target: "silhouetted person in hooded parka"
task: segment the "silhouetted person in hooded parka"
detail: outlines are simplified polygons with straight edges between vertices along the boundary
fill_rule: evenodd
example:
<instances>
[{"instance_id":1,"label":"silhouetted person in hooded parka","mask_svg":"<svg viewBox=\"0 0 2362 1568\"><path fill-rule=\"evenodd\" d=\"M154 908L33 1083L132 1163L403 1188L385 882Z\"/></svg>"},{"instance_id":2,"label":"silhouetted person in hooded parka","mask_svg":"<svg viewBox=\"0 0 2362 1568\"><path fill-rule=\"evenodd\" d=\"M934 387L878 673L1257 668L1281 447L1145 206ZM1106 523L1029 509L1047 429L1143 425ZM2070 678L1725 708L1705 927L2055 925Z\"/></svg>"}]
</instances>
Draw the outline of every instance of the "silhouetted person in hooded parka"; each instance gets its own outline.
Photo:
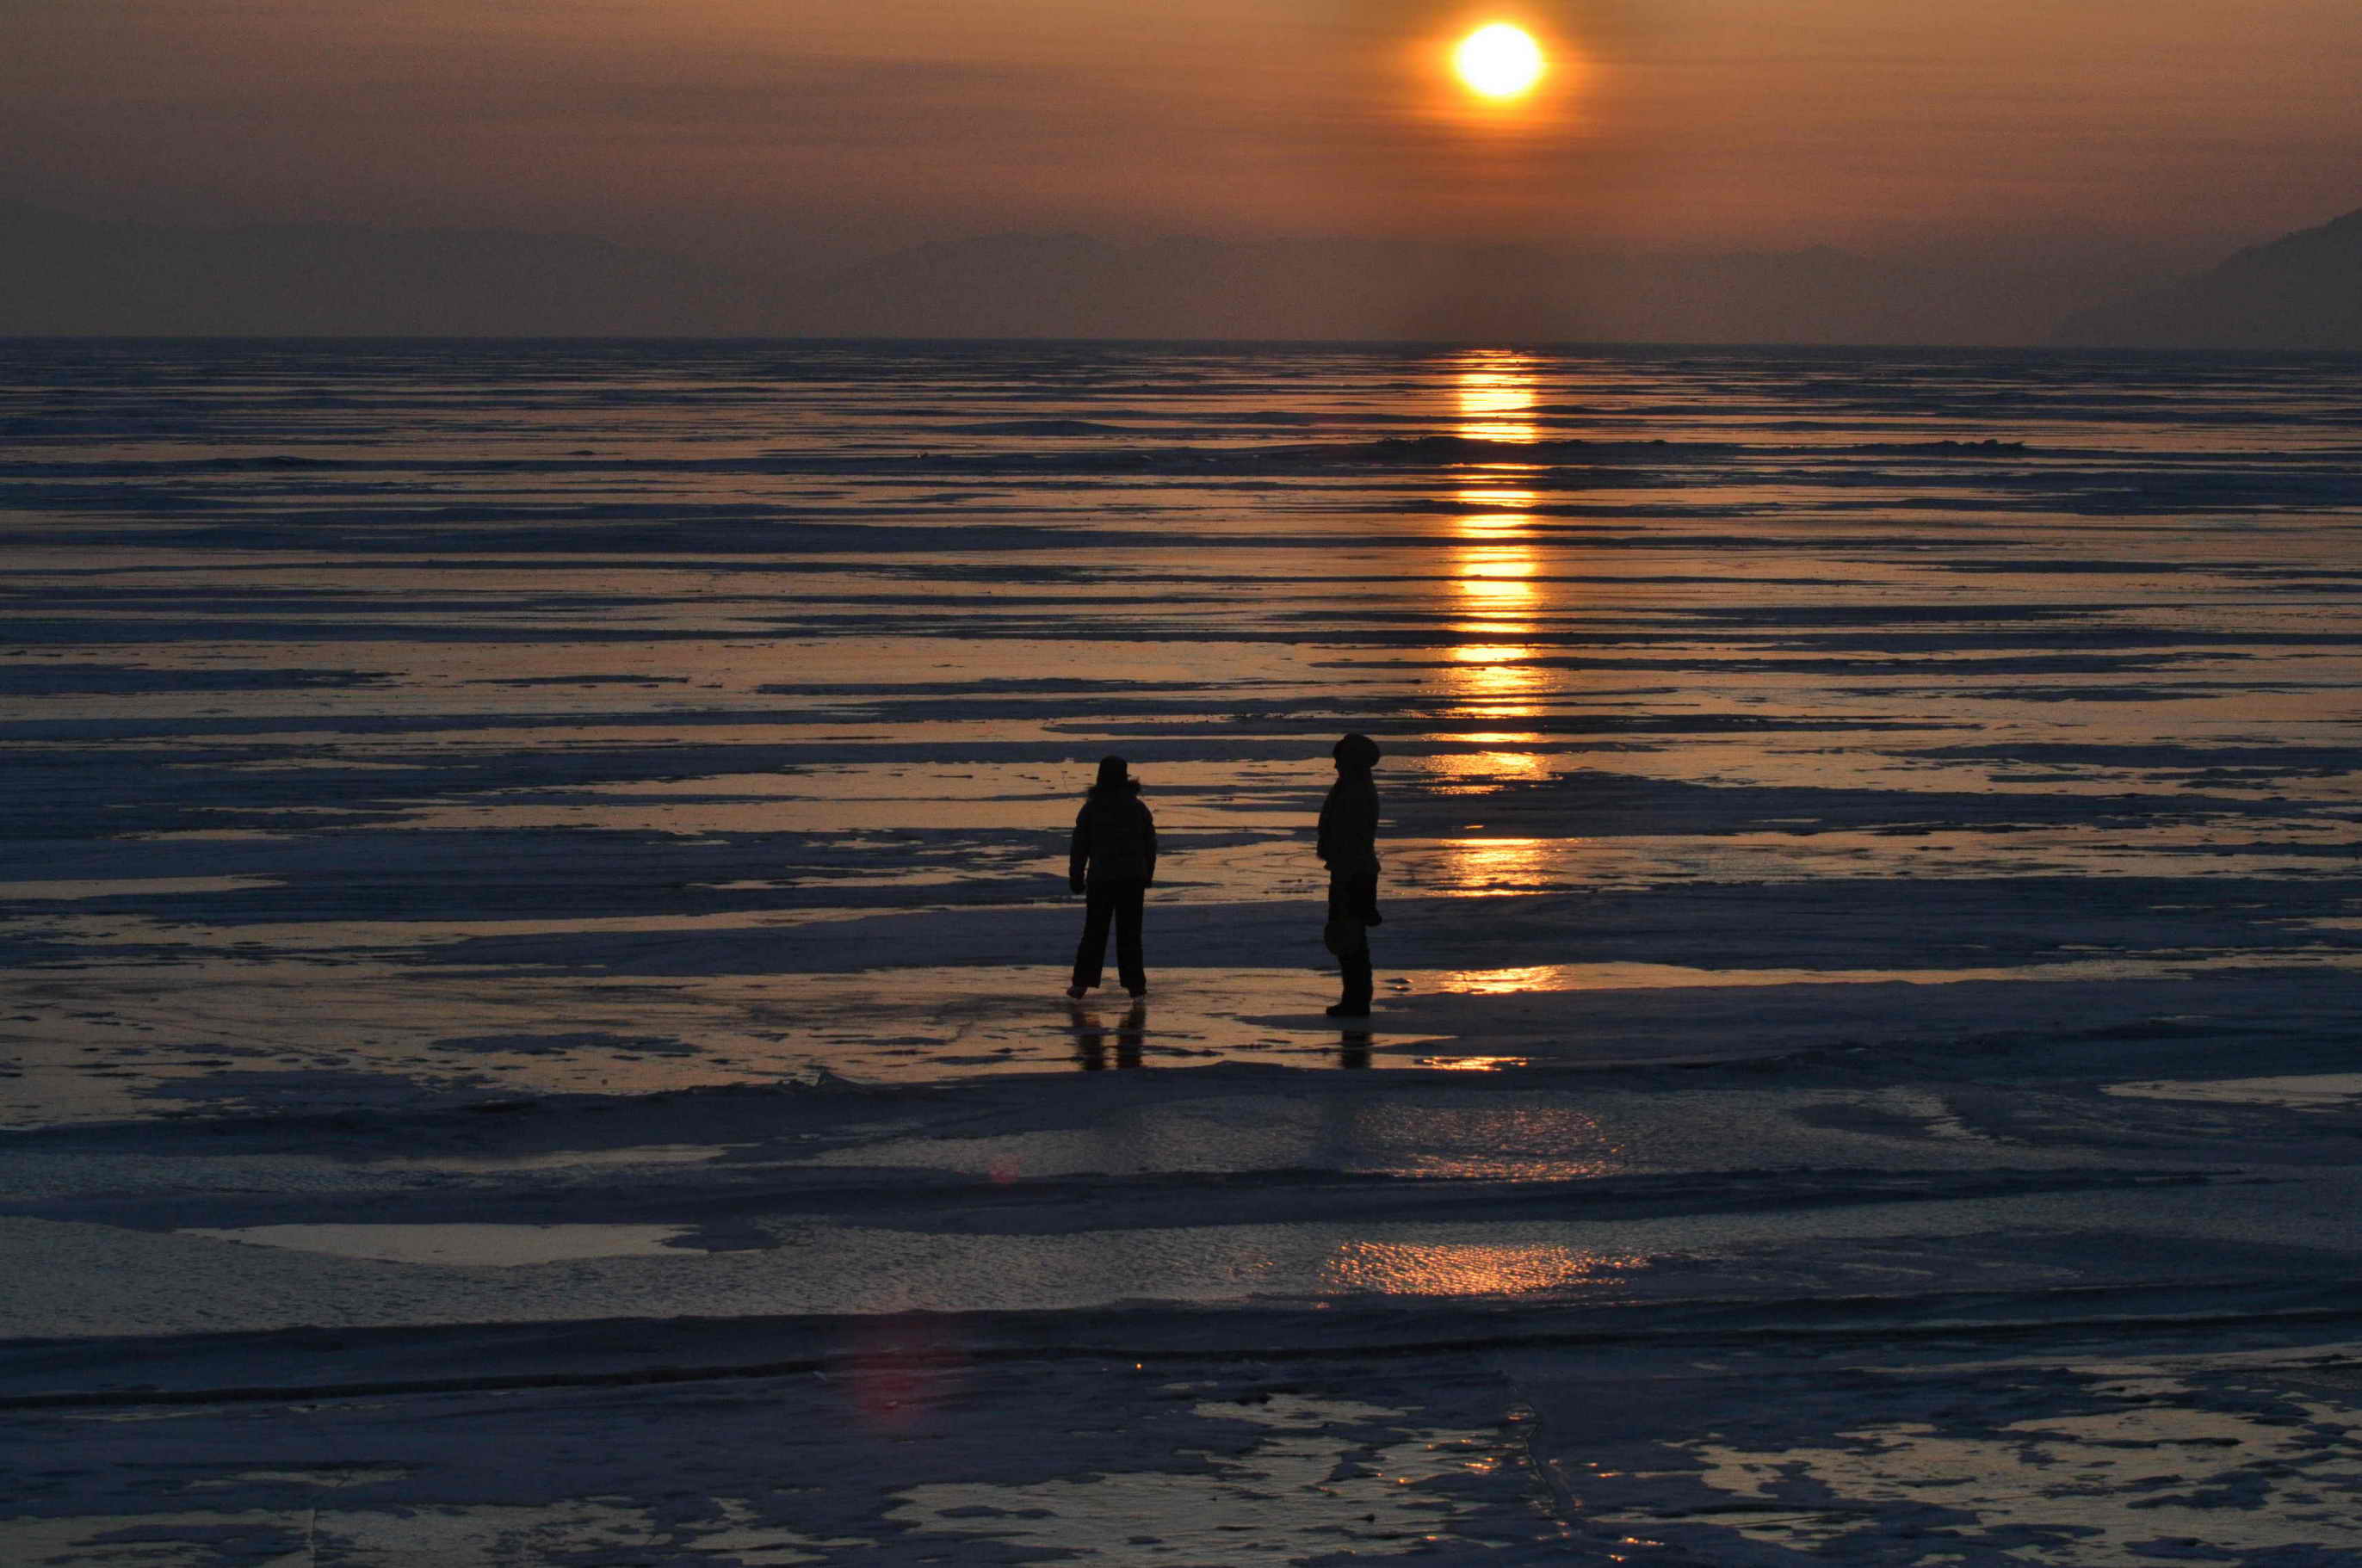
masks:
<instances>
[{"instance_id":1,"label":"silhouetted person in hooded parka","mask_svg":"<svg viewBox=\"0 0 2362 1568\"><path fill-rule=\"evenodd\" d=\"M1377 745L1365 735L1349 733L1331 749L1338 777L1323 802L1319 818L1318 854L1330 871L1328 920L1323 932L1324 943L1339 960L1342 984L1340 1002L1325 1010L1331 1017L1358 1018L1370 1015L1373 989L1372 963L1367 937L1368 928L1382 923L1375 901L1379 862L1374 849L1379 805L1372 771L1382 754Z\"/></svg>"},{"instance_id":2,"label":"silhouetted person in hooded parka","mask_svg":"<svg viewBox=\"0 0 2362 1568\"><path fill-rule=\"evenodd\" d=\"M1087 896L1086 921L1067 995L1077 999L1100 984L1110 921L1115 926L1119 975L1125 988L1136 999L1146 992L1142 934L1144 889L1153 879L1157 848L1153 815L1139 797L1140 783L1128 776L1125 759L1112 755L1100 759L1097 778L1076 817L1071 845L1069 877L1071 891Z\"/></svg>"}]
</instances>

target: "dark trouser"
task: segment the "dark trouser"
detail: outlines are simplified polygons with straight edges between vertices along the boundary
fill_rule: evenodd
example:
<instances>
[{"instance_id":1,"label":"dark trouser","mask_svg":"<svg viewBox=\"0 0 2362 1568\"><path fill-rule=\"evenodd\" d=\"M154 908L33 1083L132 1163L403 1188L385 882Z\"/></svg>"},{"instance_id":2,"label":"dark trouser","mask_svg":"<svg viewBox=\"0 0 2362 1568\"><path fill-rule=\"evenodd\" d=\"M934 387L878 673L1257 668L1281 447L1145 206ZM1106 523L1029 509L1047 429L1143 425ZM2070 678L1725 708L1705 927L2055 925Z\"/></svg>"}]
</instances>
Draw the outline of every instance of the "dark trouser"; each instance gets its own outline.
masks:
<instances>
[{"instance_id":1,"label":"dark trouser","mask_svg":"<svg viewBox=\"0 0 2362 1568\"><path fill-rule=\"evenodd\" d=\"M1375 869L1331 872L1329 895L1329 918L1332 920L1352 920L1365 926L1379 923L1376 901L1378 873Z\"/></svg>"},{"instance_id":2,"label":"dark trouser","mask_svg":"<svg viewBox=\"0 0 2362 1568\"><path fill-rule=\"evenodd\" d=\"M1341 977L1341 1008L1368 1011L1373 997L1373 970L1367 938L1367 925L1375 912L1376 874L1374 870L1331 873L1329 899L1329 927Z\"/></svg>"},{"instance_id":3,"label":"dark trouser","mask_svg":"<svg viewBox=\"0 0 2362 1568\"><path fill-rule=\"evenodd\" d=\"M1145 881L1137 879L1090 883L1087 890L1086 921L1075 964L1073 984L1087 988L1100 985L1110 920L1115 927L1119 976L1128 990L1144 990L1145 979L1142 933Z\"/></svg>"}]
</instances>

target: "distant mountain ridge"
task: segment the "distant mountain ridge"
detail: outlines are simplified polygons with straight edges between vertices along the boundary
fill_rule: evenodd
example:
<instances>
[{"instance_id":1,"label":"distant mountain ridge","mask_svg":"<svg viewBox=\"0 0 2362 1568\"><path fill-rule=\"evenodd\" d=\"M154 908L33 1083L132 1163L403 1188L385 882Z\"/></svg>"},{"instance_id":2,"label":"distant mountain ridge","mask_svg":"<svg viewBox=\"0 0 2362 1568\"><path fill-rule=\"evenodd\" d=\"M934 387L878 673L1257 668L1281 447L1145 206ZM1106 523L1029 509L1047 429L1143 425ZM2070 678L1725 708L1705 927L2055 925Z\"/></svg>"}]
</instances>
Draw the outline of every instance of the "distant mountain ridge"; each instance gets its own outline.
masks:
<instances>
[{"instance_id":1,"label":"distant mountain ridge","mask_svg":"<svg viewBox=\"0 0 2362 1568\"><path fill-rule=\"evenodd\" d=\"M334 224L201 227L97 220L0 201L0 335L236 336L760 336L828 337L1211 338L2009 346L2029 344L2362 349L2362 212L2241 253L2206 275L2158 291L2138 263L2004 267L1972 258L1880 259L1818 246L1783 251L1651 253L1554 246L1344 239L1111 241L1081 235L1014 234L924 244L821 276L726 268L583 237L491 230L400 231Z\"/></svg>"},{"instance_id":2,"label":"distant mountain ridge","mask_svg":"<svg viewBox=\"0 0 2362 1568\"><path fill-rule=\"evenodd\" d=\"M796 311L815 331L891 337L964 337L1878 344L2022 343L2038 340L2069 304L2122 290L2124 279L2032 272L2011 275L1884 262L1825 247L1771 252L1639 253L1543 246L1341 239L1242 241L1176 238L1125 245L1077 235L1010 235L926 245L877 259L821 281Z\"/></svg>"},{"instance_id":3,"label":"distant mountain ridge","mask_svg":"<svg viewBox=\"0 0 2362 1568\"><path fill-rule=\"evenodd\" d=\"M144 336L529 336L672 334L753 328L767 290L675 259L593 238L496 230L403 231L328 224L203 227L93 220L16 203L0 203L0 333Z\"/></svg>"},{"instance_id":4,"label":"distant mountain ridge","mask_svg":"<svg viewBox=\"0 0 2362 1568\"><path fill-rule=\"evenodd\" d=\"M2362 351L2362 209L2328 222L2239 252L2212 270L2171 287L2069 315L2051 337L2054 342L2066 346Z\"/></svg>"}]
</instances>

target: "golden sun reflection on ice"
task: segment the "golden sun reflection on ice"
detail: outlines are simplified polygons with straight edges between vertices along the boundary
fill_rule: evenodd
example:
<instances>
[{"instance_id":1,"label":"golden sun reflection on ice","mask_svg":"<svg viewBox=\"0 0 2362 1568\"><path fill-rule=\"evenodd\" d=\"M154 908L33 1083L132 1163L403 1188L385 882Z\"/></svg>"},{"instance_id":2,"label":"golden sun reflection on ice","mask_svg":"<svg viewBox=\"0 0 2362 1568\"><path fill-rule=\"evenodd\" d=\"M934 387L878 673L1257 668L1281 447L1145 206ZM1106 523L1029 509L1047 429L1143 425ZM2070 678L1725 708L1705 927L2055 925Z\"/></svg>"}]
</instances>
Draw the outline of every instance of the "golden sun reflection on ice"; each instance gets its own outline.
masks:
<instances>
[{"instance_id":1,"label":"golden sun reflection on ice","mask_svg":"<svg viewBox=\"0 0 2362 1568\"><path fill-rule=\"evenodd\" d=\"M1420 1244L1361 1241L1341 1244L1322 1267L1324 1287L1422 1296L1504 1295L1578 1286L1600 1286L1614 1284L1646 1266L1646 1256L1596 1252L1546 1245Z\"/></svg>"},{"instance_id":2,"label":"golden sun reflection on ice","mask_svg":"<svg viewBox=\"0 0 2362 1568\"><path fill-rule=\"evenodd\" d=\"M1531 547L1519 544L1487 544L1466 547L1454 554L1455 585L1475 613L1509 617L1521 623L1539 599L1539 586L1532 581L1540 568Z\"/></svg>"},{"instance_id":3,"label":"golden sun reflection on ice","mask_svg":"<svg viewBox=\"0 0 2362 1568\"><path fill-rule=\"evenodd\" d=\"M1503 779L1529 780L1548 778L1549 770L1543 760L1528 750L1498 749L1442 759L1440 769L1447 777L1437 784L1442 794L1459 793ZM1504 747L1537 745L1543 737L1532 733L1497 734L1471 733L1459 737L1466 742Z\"/></svg>"},{"instance_id":4,"label":"golden sun reflection on ice","mask_svg":"<svg viewBox=\"0 0 2362 1568\"><path fill-rule=\"evenodd\" d=\"M1512 720L1535 716L1529 701L1541 686L1545 674L1523 663L1525 648L1517 645L1463 645L1448 651L1451 665L1446 675L1454 694L1468 706L1467 712L1488 718ZM1539 737L1523 734L1516 738L1529 740Z\"/></svg>"},{"instance_id":5,"label":"golden sun reflection on ice","mask_svg":"<svg viewBox=\"0 0 2362 1568\"><path fill-rule=\"evenodd\" d=\"M1500 730L1464 736L1496 748L1451 761L1474 793L1496 788L1504 780L1539 780L1550 770L1532 749L1542 738L1518 723L1538 719L1554 674L1532 663L1532 638L1551 607L1542 550L1534 541L1535 463L1487 461L1463 469L1451 499L1467 510L1455 513L1448 565L1456 645L1448 649L1444 676L1462 716L1499 723ZM1540 394L1535 360L1513 351L1474 351L1461 357L1452 370L1459 436L1507 443L1532 442L1542 435L1537 411ZM1521 885L1534 880L1551 847L1538 841L1462 840L1445 844L1447 878L1463 889Z\"/></svg>"},{"instance_id":6,"label":"golden sun reflection on ice","mask_svg":"<svg viewBox=\"0 0 2362 1568\"><path fill-rule=\"evenodd\" d=\"M1451 988L1454 991L1473 995L1510 995L1523 992L1567 988L1568 972L1561 966L1532 966L1466 972L1455 977Z\"/></svg>"},{"instance_id":7,"label":"golden sun reflection on ice","mask_svg":"<svg viewBox=\"0 0 2362 1568\"><path fill-rule=\"evenodd\" d=\"M1518 482L1531 473L1531 464L1506 463L1478 467L1452 496L1462 506L1485 508L1456 516L1454 526L1461 540L1450 553L1450 579L1461 615L1457 629L1471 639L1452 650L1451 685L1462 697L1486 701L1486 711L1523 717L1530 709L1491 705L1525 697L1536 682L1536 673L1518 668L1520 635L1532 633L1535 614L1543 608L1541 558L1529 537L1536 492ZM1459 436L1507 443L1535 440L1540 432L1533 415L1539 394L1531 359L1510 352L1474 351L1460 359L1453 371Z\"/></svg>"},{"instance_id":8,"label":"golden sun reflection on ice","mask_svg":"<svg viewBox=\"0 0 2362 1568\"><path fill-rule=\"evenodd\" d=\"M1523 888L1549 876L1561 854L1562 840L1529 839L1456 840L1450 845L1452 873L1462 886L1477 888L1506 884Z\"/></svg>"},{"instance_id":9,"label":"golden sun reflection on ice","mask_svg":"<svg viewBox=\"0 0 2362 1568\"><path fill-rule=\"evenodd\" d=\"M1459 416L1457 434L1466 438L1498 441L1532 441L1540 435L1534 416L1539 392L1534 380L1535 361L1527 356L1508 351L1473 350L1462 357L1454 371L1454 387Z\"/></svg>"}]
</instances>

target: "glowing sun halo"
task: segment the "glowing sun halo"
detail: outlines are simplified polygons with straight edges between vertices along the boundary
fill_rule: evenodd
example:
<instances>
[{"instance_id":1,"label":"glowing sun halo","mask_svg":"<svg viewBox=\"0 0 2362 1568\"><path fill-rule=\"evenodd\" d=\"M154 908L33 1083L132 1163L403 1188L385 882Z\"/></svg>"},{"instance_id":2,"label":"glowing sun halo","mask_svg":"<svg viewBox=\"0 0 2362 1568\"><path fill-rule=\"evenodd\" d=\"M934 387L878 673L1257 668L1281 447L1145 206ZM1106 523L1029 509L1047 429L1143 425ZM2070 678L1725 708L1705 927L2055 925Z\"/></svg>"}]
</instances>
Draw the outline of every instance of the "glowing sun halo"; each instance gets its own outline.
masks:
<instances>
[{"instance_id":1,"label":"glowing sun halo","mask_svg":"<svg viewBox=\"0 0 2362 1568\"><path fill-rule=\"evenodd\" d=\"M1532 88L1545 71L1545 60L1536 40L1523 29L1504 22L1483 27L1462 40L1454 51L1453 65L1461 80L1473 92L1487 98L1505 99L1518 97Z\"/></svg>"}]
</instances>

